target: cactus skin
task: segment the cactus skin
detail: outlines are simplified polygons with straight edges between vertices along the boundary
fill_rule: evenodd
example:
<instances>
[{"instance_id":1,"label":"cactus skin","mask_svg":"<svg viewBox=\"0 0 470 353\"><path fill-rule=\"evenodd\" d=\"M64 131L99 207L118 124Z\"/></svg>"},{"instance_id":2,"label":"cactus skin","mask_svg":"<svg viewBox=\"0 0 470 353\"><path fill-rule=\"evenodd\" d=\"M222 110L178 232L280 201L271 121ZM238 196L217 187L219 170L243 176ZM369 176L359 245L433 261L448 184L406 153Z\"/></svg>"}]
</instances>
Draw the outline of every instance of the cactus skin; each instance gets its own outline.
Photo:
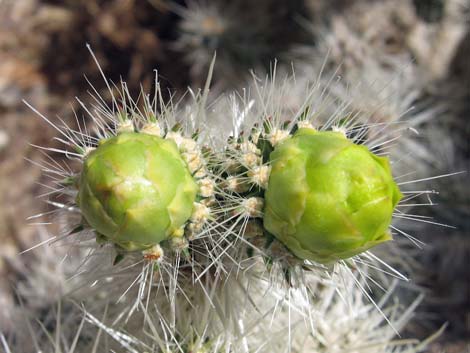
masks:
<instances>
[{"instance_id":1,"label":"cactus skin","mask_svg":"<svg viewBox=\"0 0 470 353\"><path fill-rule=\"evenodd\" d=\"M284 244L297 257L322 263L329 263L348 258L363 252L376 245L391 239L391 235L388 230L394 208L402 196L391 174L388 158L375 156L365 146L357 145L340 133L331 131L321 132L307 128L301 128L290 138L278 145L270 155L272 169L267 190L265 194L264 227Z\"/></svg>"},{"instance_id":2,"label":"cactus skin","mask_svg":"<svg viewBox=\"0 0 470 353\"><path fill-rule=\"evenodd\" d=\"M190 218L198 188L179 152L175 143L156 136L142 133L123 133L104 141L86 157L80 177L77 203L86 221L102 236L119 247L129 251L144 249L166 240Z\"/></svg>"}]
</instances>

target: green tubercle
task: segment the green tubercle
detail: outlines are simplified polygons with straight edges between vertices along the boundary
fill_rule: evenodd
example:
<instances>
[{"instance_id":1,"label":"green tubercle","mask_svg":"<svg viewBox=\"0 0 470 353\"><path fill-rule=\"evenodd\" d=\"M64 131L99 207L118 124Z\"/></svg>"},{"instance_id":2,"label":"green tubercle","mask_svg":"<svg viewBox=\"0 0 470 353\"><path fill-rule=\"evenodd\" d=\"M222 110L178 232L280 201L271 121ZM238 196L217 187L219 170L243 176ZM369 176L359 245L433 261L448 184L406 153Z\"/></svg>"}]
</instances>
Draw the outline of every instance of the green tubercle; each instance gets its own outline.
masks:
<instances>
[{"instance_id":1,"label":"green tubercle","mask_svg":"<svg viewBox=\"0 0 470 353\"><path fill-rule=\"evenodd\" d=\"M193 205L198 191L198 187L174 142L157 136L143 133L126 132L105 140L85 158L80 176L77 203L85 219L102 237L126 250L139 250L148 248L165 240L178 231L189 219L193 211Z\"/></svg>"},{"instance_id":2,"label":"green tubercle","mask_svg":"<svg viewBox=\"0 0 470 353\"><path fill-rule=\"evenodd\" d=\"M280 143L270 155L272 169L265 194L264 227L286 246L297 257L322 263L328 263L354 256L367 250L376 245L391 239L391 235L388 229L391 222L393 210L402 196L392 177L388 158L375 156L365 146L357 145L340 133L329 131L320 132L309 128L301 128L291 138Z\"/></svg>"}]
</instances>

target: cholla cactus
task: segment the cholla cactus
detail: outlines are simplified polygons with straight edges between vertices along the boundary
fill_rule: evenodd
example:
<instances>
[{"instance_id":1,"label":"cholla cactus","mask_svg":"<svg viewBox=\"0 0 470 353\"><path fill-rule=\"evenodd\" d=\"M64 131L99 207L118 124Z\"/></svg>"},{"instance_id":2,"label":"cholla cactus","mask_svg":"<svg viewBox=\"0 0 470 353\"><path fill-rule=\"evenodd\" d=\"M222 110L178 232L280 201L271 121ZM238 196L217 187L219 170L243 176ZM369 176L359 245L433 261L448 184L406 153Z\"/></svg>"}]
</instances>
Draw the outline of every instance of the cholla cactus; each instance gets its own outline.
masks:
<instances>
[{"instance_id":1,"label":"cholla cactus","mask_svg":"<svg viewBox=\"0 0 470 353\"><path fill-rule=\"evenodd\" d=\"M143 250L157 245L171 237L181 237L184 233L184 225L192 215L198 187L175 143L154 135L146 133L145 127L142 133L130 132L120 133L115 137L100 142L100 145L86 156L79 180L77 203L85 219L96 231L101 236L125 250Z\"/></svg>"},{"instance_id":2,"label":"cholla cactus","mask_svg":"<svg viewBox=\"0 0 470 353\"><path fill-rule=\"evenodd\" d=\"M429 98L438 78L425 75L423 71L429 72L424 63L413 62L414 55L408 44L407 36L411 34L403 30L400 26L409 27L415 17L413 5L406 0L398 4L391 2L358 2L349 9L356 16L345 16L346 11L333 16L330 27L312 26L312 33L318 37L317 47L304 47L298 50L304 61L303 71L311 77L316 71L323 70L328 81L324 83L325 87L325 95L331 95L347 107L356 119L361 119L362 124L399 124L403 121L407 122L403 129L396 128L396 136L406 136L388 152L400 159L401 163L393 167L398 174L406 174L411 168L419 171L418 175L423 177L436 172L428 167L435 158L419 136L419 128L427 124L431 124L444 116L449 109L449 104L441 99ZM440 82L440 94L444 91ZM389 44L386 39L388 35L391 39ZM408 154L413 150L413 155Z\"/></svg>"},{"instance_id":3,"label":"cholla cactus","mask_svg":"<svg viewBox=\"0 0 470 353\"><path fill-rule=\"evenodd\" d=\"M59 212L75 214L76 221L68 226L59 238L89 249L77 276L84 298L93 298L87 318L131 351L140 351L139 342L145 342L145 348L166 352L181 351L237 352L262 351L270 352L297 349L292 316L314 338L319 332L314 324L318 301L324 294L323 286L331 285L345 298L350 297L351 285L375 305L376 294L368 290L367 278L380 287L375 271L388 273L395 277L406 278L372 253L366 250L398 233L407 234L390 224L392 216L413 219L396 208L419 195L421 191L408 192L397 207L401 195L384 154L388 144L396 139L387 137L388 124L359 125L360 117L348 114L348 106L325 94L323 79L306 83L299 103L286 106L284 96L292 77L277 81L275 73L264 81L256 78L251 90L218 99L213 105L207 106L209 81L202 92L188 91L194 100L185 104L162 102L158 80L153 98L143 92L137 101L133 100L123 82L120 89L108 85L113 104L108 107L98 95L90 108L80 102L93 121L95 133L79 122L77 129L55 125L45 117L59 132L67 150L53 149L79 162L77 171L52 162L43 167L58 187L52 193L69 196L68 201L53 200ZM288 332L289 340L261 343L277 321L283 323L278 332ZM300 161L313 161L324 169L313 179ZM323 214L325 223L320 227L312 224L316 213ZM102 320L104 307L110 308ZM118 333L120 329L128 331L130 335ZM289 322L283 321L288 312Z\"/></svg>"},{"instance_id":4,"label":"cholla cactus","mask_svg":"<svg viewBox=\"0 0 470 353\"><path fill-rule=\"evenodd\" d=\"M194 287L182 295L178 294L174 297L179 309L173 323L166 320L167 310L171 310L165 301L159 300L152 306L123 322L121 318L127 304L102 301L100 309L96 304L88 310L68 303L59 304L54 316L53 332L37 333L31 332L36 349L74 352L120 351L137 352L181 352L185 353L200 352L210 353L229 352L279 352L289 350L295 352L331 352L412 353L424 351L427 344L438 336L439 332L422 342L411 339L396 339L396 333L413 318L413 312L420 301L420 296L408 307L400 304L394 294L394 286L378 298L377 307L365 300L356 283L360 278L349 276L342 281L341 286L347 296L340 294L335 280L318 282L317 295L291 288L287 292L282 288L272 288L269 283L245 276L231 274L223 284L214 284L211 300L200 287ZM30 340L11 341L10 347L6 337L2 336L1 345L6 350L28 352L33 350L27 347ZM193 302L189 302L185 295L189 295ZM198 307L192 306L197 301ZM309 280L317 281L309 276Z\"/></svg>"},{"instance_id":5,"label":"cholla cactus","mask_svg":"<svg viewBox=\"0 0 470 353\"><path fill-rule=\"evenodd\" d=\"M348 140L340 135L344 134L354 143L367 145L372 152L383 155L407 125L394 121L393 126L386 122L380 122L363 125L361 123L368 119L373 120L372 114L365 115L348 113L350 105L334 96L325 94L327 88L322 80L301 86L307 93L303 97L299 94L295 103L286 105L286 98L290 96L296 84L303 84L294 77L283 80L278 78L278 83L272 83L270 79L257 81L250 91L244 95L241 101L237 102L235 96L231 101L234 122L233 135L222 156L222 173L226 179L225 190L233 195L227 202L227 208L247 211L238 213L244 221L236 221L241 224L247 223L255 234L260 232L258 226L251 227L253 222L247 222L251 216L257 224L256 218L262 217L262 213L256 211L256 207L247 207L248 197L251 206L259 205L259 209L270 210L264 204L263 198L273 193L281 193L279 184L272 192L266 191L272 181L269 177L272 168L277 163L286 165L280 170L287 175L296 162L282 162L283 158L279 155L275 158L277 145L282 150L294 140L297 129L315 134L314 125L319 131L318 136L331 136L333 141L343 141L346 145ZM281 201L286 205L275 205L289 212L297 212L297 206L290 210L290 198L299 187L304 170L299 169L285 184L291 183L287 189L292 195L285 194ZM399 208L406 206L402 203L395 212L396 217L401 218ZM413 199L412 193L404 198L404 202ZM299 150L295 155L304 156ZM302 203L303 198L299 196L298 201ZM376 105L381 106L382 101L378 101ZM240 107L250 107L242 111ZM267 118L259 121L260 116ZM397 203L398 197L391 204ZM398 195L396 189L392 194ZM331 129L334 132L323 132ZM324 180L323 185L329 185ZM390 195L390 201L395 198ZM250 210L255 211L250 216ZM278 213L275 218L280 218Z\"/></svg>"},{"instance_id":6,"label":"cholla cactus","mask_svg":"<svg viewBox=\"0 0 470 353\"><path fill-rule=\"evenodd\" d=\"M420 352L425 350L427 344L441 333L438 332L423 343L412 339L395 339L397 331L401 330L412 318L414 310L421 300L420 296L408 307L400 304L394 294L394 286L378 298L378 307L364 299L363 294L355 283L362 280L350 275L341 286L347 296L340 295L334 282L324 281L317 286L317 295L295 289L285 290L281 288L271 288L267 282L253 281L245 282L246 277L240 275L236 281L232 276L224 285L219 287L214 309L210 309L210 305L202 305L200 310L185 310L179 326L180 341L173 341L170 345L161 339L162 335L159 331L168 329L162 318L160 309L147 312L144 321L154 328L146 337L129 336L129 331L121 337L110 327L91 315L88 320L113 336L122 347L132 347L137 353L153 347L166 345L166 352L206 352L215 353L228 351L233 352L279 352L283 351L302 352L371 352L375 353ZM210 335L218 325L221 334L214 336ZM249 292L250 300L246 301L245 290ZM272 291L271 295L266 295L266 290ZM318 279L308 278L314 281Z\"/></svg>"},{"instance_id":7,"label":"cholla cactus","mask_svg":"<svg viewBox=\"0 0 470 353\"><path fill-rule=\"evenodd\" d=\"M467 26L465 16L465 10L468 6L468 0L448 0L442 1L442 15L438 21L430 23L419 18L413 1L409 0L398 1L361 1L353 2L341 12L332 16L331 27L326 32L316 27L315 31L321 39L326 41L331 54L331 60L336 62L335 67L340 64L344 64L344 72L353 72L364 63L364 59L373 56L375 63L379 64L385 69L395 66L400 61L408 63L415 59L415 63L409 65L414 67L419 73L418 79L425 85L444 78L448 72L451 61L466 31Z\"/></svg>"},{"instance_id":8,"label":"cholla cactus","mask_svg":"<svg viewBox=\"0 0 470 353\"><path fill-rule=\"evenodd\" d=\"M270 160L272 168L265 194L266 200L264 222L265 228L281 240L297 257L320 262L329 262L354 256L374 246L390 239L389 226L393 210L402 196L392 178L388 159L376 156L363 146L356 145L340 132L319 132L312 128L301 128L287 141L275 147L270 156Z\"/></svg>"},{"instance_id":9,"label":"cholla cactus","mask_svg":"<svg viewBox=\"0 0 470 353\"><path fill-rule=\"evenodd\" d=\"M213 202L218 191L210 169L210 150L203 150L203 146L197 142L199 136L195 125L189 119L186 126L176 122L175 116L180 113L171 106L162 104L158 81L156 81L156 93L152 101L148 95L142 95L142 102L133 102L123 82L119 105L110 86L113 103L111 107L104 106L98 97L94 106L90 108L83 106L90 115L96 127L96 136L86 135L87 127L79 125L78 130L74 130L65 125L61 128L54 125L63 137L62 141L74 151L59 151L80 162L81 170L75 171L52 163L44 166L45 171L54 181L57 187L51 194L68 195L71 199L66 203L53 202L59 211L68 211L80 216L62 232L80 244L93 243L93 237L99 246L94 245L89 261L89 275L97 279L110 270L106 265L115 264L111 271L117 273L131 264L143 264L141 275L145 277L139 283L142 290L153 281L153 274L168 270L175 275L167 276L171 280L177 280L179 267L188 264L196 273L211 256L211 252L198 251L198 247L208 248L205 237L215 228L211 223L212 212L217 212ZM196 107L206 98L207 93L195 97ZM198 111L193 107L188 114ZM139 108L138 103L143 103L144 108ZM115 258L108 263L109 256Z\"/></svg>"}]
</instances>

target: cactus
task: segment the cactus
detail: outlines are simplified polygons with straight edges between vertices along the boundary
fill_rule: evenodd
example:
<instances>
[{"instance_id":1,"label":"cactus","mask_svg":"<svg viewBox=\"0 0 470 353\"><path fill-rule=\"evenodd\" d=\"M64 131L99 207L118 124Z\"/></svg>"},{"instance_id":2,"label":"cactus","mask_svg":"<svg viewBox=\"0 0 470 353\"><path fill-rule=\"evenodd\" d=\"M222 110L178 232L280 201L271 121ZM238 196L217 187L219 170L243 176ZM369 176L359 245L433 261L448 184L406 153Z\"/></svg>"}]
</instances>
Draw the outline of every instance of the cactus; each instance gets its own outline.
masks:
<instances>
[{"instance_id":1,"label":"cactus","mask_svg":"<svg viewBox=\"0 0 470 353\"><path fill-rule=\"evenodd\" d=\"M283 88L273 76L262 83L255 79L253 95L223 97L208 106L209 90L191 91L193 100L183 106L162 103L157 80L154 101L144 92L134 101L123 83L119 101L111 89L112 106L99 104L86 108L98 128L95 136L83 136L84 128L59 127L43 117L61 133L69 150L61 152L80 161L78 171L45 165L46 170L57 182L57 174L61 177L56 194L70 196L70 203L53 202L61 212L77 214L82 218L75 227L69 225L63 238L73 241L90 252L76 277L96 310L85 314L86 320L104 330L128 350L138 352L144 339L141 322L152 332L150 344L164 351L195 350L242 352L260 349L259 339L269 333L263 319L285 320L285 310L294 310L301 320L315 315L317 302L314 296L324 294L324 286L331 284L341 297L349 297L352 285L360 298L373 303L378 296L365 289L374 283L380 289L391 281L377 276L377 272L391 273L395 277L407 279L367 249L390 238L391 231L400 233L390 223L401 196L398 185L393 179L387 157L378 156L391 140L384 136L384 126L360 126L340 104L326 122L315 122L324 108L336 106L337 102L321 95L325 88L319 83L306 84L303 98L295 111L285 109ZM291 336L286 342L273 341L265 350L306 349ZM318 329L306 321L301 330L314 338ZM247 315L259 311L254 324ZM227 128L226 118L232 118L231 130ZM119 332L120 328L133 333L136 337ZM105 307L107 318L101 319Z\"/></svg>"},{"instance_id":2,"label":"cactus","mask_svg":"<svg viewBox=\"0 0 470 353\"><path fill-rule=\"evenodd\" d=\"M122 134L104 141L94 150L86 156L80 177L77 203L86 221L102 236L124 249L129 250L144 249L156 245L172 236L181 236L185 233L182 228L191 216L198 188L174 142L160 137L143 133L131 133Z\"/></svg>"},{"instance_id":3,"label":"cactus","mask_svg":"<svg viewBox=\"0 0 470 353\"><path fill-rule=\"evenodd\" d=\"M276 147L270 156L271 173L265 195L266 200L264 222L265 228L282 242L298 257L323 263L327 263L354 256L376 245L391 239L389 228L393 211L401 196L399 191L391 176L390 166L387 158L376 156L368 151L366 147L356 145L339 132L320 132L305 128L299 130L288 140Z\"/></svg>"}]
</instances>

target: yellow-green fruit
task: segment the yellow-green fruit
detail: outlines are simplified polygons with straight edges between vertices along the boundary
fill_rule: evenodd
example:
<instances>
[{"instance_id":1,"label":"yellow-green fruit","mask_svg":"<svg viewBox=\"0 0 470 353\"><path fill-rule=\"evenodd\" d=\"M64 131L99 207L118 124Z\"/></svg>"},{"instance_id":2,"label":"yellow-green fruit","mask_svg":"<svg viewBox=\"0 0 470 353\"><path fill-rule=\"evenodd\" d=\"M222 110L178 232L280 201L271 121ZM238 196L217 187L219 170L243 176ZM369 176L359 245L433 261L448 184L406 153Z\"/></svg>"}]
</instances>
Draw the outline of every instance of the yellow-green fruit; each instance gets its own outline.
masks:
<instances>
[{"instance_id":1,"label":"yellow-green fruit","mask_svg":"<svg viewBox=\"0 0 470 353\"><path fill-rule=\"evenodd\" d=\"M127 250L144 249L168 239L173 232L185 224L191 215L198 188L174 142L152 135L140 133L124 133L106 140L86 157L80 177L77 203L86 221L100 234L115 244Z\"/></svg>"},{"instance_id":2,"label":"yellow-green fruit","mask_svg":"<svg viewBox=\"0 0 470 353\"><path fill-rule=\"evenodd\" d=\"M375 156L365 146L357 145L338 132L320 132L313 129L302 128L298 130L294 136L277 146L270 156L272 168L265 196L264 227L286 246L297 257L322 263L328 263L354 256L376 245L391 239L389 228L394 208L402 196L392 177L388 158Z\"/></svg>"}]
</instances>

